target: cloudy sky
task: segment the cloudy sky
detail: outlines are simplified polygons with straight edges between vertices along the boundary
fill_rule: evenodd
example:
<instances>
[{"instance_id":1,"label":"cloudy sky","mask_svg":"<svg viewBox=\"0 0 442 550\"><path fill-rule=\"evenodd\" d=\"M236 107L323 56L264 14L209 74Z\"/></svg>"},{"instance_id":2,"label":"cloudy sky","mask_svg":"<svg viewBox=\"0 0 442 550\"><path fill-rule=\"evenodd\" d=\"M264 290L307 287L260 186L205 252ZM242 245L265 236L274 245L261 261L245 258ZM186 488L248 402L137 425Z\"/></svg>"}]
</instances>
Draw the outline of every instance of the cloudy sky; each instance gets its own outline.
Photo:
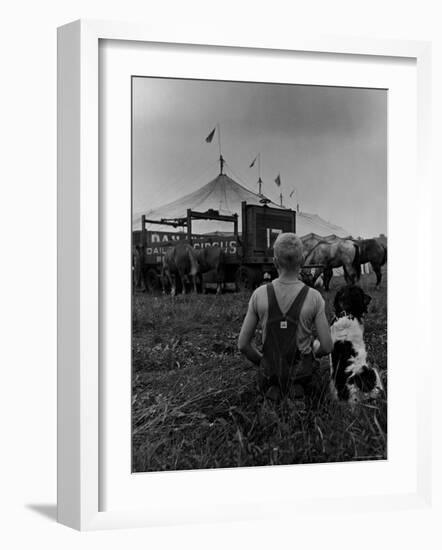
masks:
<instances>
[{"instance_id":1,"label":"cloudy sky","mask_svg":"<svg viewBox=\"0 0 442 550\"><path fill-rule=\"evenodd\" d=\"M343 227L355 236L372 236L387 232L387 92L383 90L306 86L147 78L135 78L133 82L133 212L147 211L195 190L214 178L219 172L217 138L207 145L205 138L218 122L221 128L222 153L227 163L227 173L240 183L257 192L257 169L248 167L257 153L261 152L261 168L264 185L263 192L277 202L280 193L273 180L280 172L285 205L295 208L298 201L302 211L318 214L325 219ZM289 200L289 194L294 188L296 194Z\"/></svg>"}]
</instances>

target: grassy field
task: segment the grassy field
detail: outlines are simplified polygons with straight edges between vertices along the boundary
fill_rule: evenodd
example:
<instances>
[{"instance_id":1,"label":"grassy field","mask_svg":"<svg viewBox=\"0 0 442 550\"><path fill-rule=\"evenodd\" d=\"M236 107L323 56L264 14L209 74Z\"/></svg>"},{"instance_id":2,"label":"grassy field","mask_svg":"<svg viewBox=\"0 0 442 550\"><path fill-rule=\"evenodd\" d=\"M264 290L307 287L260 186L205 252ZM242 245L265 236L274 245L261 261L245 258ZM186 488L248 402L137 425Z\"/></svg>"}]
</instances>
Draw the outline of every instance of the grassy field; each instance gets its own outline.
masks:
<instances>
[{"instance_id":1,"label":"grassy field","mask_svg":"<svg viewBox=\"0 0 442 550\"><path fill-rule=\"evenodd\" d=\"M262 398L255 388L256 368L238 353L236 347L237 338L250 295L243 293L221 295L154 296L142 293L134 295L133 312L133 392L132 396L133 450L133 468L134 472L263 465L385 459L387 451L387 408L386 395L375 404L359 405L353 410L347 405L326 400L318 411L305 410L304 403L287 398L277 405ZM379 367L385 386L387 381L387 319L386 276L379 291L374 289L374 275L362 277L361 285L372 297L366 321L365 337L370 361ZM327 306L327 315L332 316L331 304L337 288L344 282L335 278L328 293L323 293ZM321 362L322 376L328 376L328 359Z\"/></svg>"}]
</instances>

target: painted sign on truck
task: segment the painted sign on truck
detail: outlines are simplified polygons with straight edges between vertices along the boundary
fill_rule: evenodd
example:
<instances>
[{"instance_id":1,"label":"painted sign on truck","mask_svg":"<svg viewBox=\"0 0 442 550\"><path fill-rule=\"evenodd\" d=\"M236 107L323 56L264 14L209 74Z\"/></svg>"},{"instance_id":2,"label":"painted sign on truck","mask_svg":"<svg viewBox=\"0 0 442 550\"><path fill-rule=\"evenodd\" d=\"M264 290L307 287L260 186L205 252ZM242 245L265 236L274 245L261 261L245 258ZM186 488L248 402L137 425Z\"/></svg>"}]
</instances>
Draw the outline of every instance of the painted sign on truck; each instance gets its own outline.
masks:
<instances>
[{"instance_id":1,"label":"painted sign on truck","mask_svg":"<svg viewBox=\"0 0 442 550\"><path fill-rule=\"evenodd\" d=\"M178 241L187 239L187 233L179 233L156 231L146 231L146 261L149 263L160 263L164 255L169 247ZM192 235L192 244L195 249L214 246L220 247L229 255L235 255L237 252L237 241L233 236L219 235ZM141 231L133 231L133 244L138 245L141 241Z\"/></svg>"}]
</instances>

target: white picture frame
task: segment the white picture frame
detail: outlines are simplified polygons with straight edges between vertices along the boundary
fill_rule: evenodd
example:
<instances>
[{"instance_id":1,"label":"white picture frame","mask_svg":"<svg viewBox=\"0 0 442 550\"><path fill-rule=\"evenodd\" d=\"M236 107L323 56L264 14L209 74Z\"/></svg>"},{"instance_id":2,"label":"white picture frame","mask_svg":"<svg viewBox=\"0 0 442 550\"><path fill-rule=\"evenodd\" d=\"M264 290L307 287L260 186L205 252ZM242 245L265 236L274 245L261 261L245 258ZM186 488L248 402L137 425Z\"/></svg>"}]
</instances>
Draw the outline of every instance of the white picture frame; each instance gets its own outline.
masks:
<instances>
[{"instance_id":1,"label":"white picture frame","mask_svg":"<svg viewBox=\"0 0 442 550\"><path fill-rule=\"evenodd\" d=\"M428 171L430 108L430 44L423 42L391 41L338 37L332 38L286 37L270 44L262 38L244 40L238 37L208 41L203 32L197 36L187 37L184 29L181 35L165 36L156 34L153 28L133 24L93 21L76 21L60 28L58 32L58 522L80 530L158 525L179 522L196 522L206 520L261 517L261 502L240 513L224 514L221 509L207 512L202 501L187 514L166 514L163 508L154 513L152 508L119 508L101 512L100 499L100 355L100 245L99 218L102 205L100 201L99 152L99 40L194 45L235 49L268 49L274 51L298 51L322 54L410 58L416 62L418 90L417 95L418 126L416 135L419 182L419 204L425 205L431 192ZM417 490L408 494L396 493L358 497L357 501L361 510L426 506L431 500L430 403L424 388L430 387L431 363L423 360L417 385ZM431 309L428 279L423 268L419 275L422 280L419 302L423 315ZM274 515L283 516L300 511L298 506L281 494L281 501L273 501ZM330 500L316 498L302 503L303 511L324 510L331 506ZM356 498L344 497L333 503L334 509L347 510L355 506ZM419 213L421 236L429 235L429 222L422 208ZM424 246L420 253L420 262L429 263L429 252ZM420 344L424 350L430 336L429 331Z\"/></svg>"}]
</instances>

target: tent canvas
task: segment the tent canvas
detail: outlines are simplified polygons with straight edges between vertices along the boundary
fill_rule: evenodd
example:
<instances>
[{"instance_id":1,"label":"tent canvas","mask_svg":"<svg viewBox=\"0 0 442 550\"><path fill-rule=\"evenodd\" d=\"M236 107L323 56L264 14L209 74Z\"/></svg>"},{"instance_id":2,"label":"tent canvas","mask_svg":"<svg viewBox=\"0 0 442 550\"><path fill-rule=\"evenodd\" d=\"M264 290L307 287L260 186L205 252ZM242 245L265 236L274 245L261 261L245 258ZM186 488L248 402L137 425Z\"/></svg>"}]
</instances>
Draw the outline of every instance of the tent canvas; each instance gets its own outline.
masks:
<instances>
[{"instance_id":1,"label":"tent canvas","mask_svg":"<svg viewBox=\"0 0 442 550\"><path fill-rule=\"evenodd\" d=\"M244 200L249 204L262 205L262 199L270 200L264 196L253 192L241 185L225 174L219 174L216 178L193 192L162 206L152 209L148 209L133 214L133 230L141 230L141 215L145 214L147 219L159 220L167 218L173 218L186 217L188 209L204 212L210 209L216 210L221 214L226 215L239 214L239 228L241 228L241 204ZM322 236L334 234L340 237L346 237L350 234L344 229L324 220L319 215L301 212L297 213L297 234L301 236L312 233ZM204 234L218 232L230 232L234 229L230 223L208 220L193 220L192 229L195 234ZM167 226L151 225L148 229L171 231L171 228ZM274 208L283 208L271 200L268 205Z\"/></svg>"}]
</instances>

